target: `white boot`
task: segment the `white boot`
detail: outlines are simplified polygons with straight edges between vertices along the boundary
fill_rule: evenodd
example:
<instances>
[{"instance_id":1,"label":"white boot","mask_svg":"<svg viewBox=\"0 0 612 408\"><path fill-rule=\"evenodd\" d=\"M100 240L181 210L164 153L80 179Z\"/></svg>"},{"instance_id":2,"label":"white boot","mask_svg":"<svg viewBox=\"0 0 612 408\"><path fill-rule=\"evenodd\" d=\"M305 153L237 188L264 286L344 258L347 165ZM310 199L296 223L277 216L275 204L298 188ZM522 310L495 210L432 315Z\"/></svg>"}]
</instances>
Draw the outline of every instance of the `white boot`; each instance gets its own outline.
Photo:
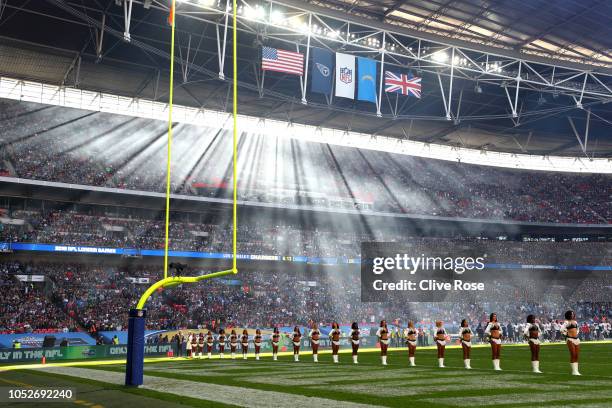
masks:
<instances>
[{"instance_id":1,"label":"white boot","mask_svg":"<svg viewBox=\"0 0 612 408\"><path fill-rule=\"evenodd\" d=\"M220 353L220 359L223 359L224 357L224 353Z\"/></svg>"},{"instance_id":2,"label":"white boot","mask_svg":"<svg viewBox=\"0 0 612 408\"><path fill-rule=\"evenodd\" d=\"M298 354L294 354L294 361L297 362L299 361L299 356Z\"/></svg>"},{"instance_id":3,"label":"white boot","mask_svg":"<svg viewBox=\"0 0 612 408\"><path fill-rule=\"evenodd\" d=\"M313 362L318 363L318 354L313 354Z\"/></svg>"},{"instance_id":4,"label":"white boot","mask_svg":"<svg viewBox=\"0 0 612 408\"><path fill-rule=\"evenodd\" d=\"M387 356L382 356L382 365L387 365Z\"/></svg>"},{"instance_id":5,"label":"white boot","mask_svg":"<svg viewBox=\"0 0 612 408\"><path fill-rule=\"evenodd\" d=\"M581 375L578 370L578 362L574 362L576 363L570 363L572 370L572 375L576 375L579 376Z\"/></svg>"},{"instance_id":6,"label":"white boot","mask_svg":"<svg viewBox=\"0 0 612 408\"><path fill-rule=\"evenodd\" d=\"M358 357L357 355L353 355L352 358L353 358L353 362L354 364L358 364Z\"/></svg>"},{"instance_id":7,"label":"white boot","mask_svg":"<svg viewBox=\"0 0 612 408\"><path fill-rule=\"evenodd\" d=\"M500 367L500 360L498 359L494 359L493 362L493 366L495 371L501 371L502 369Z\"/></svg>"},{"instance_id":8,"label":"white boot","mask_svg":"<svg viewBox=\"0 0 612 408\"><path fill-rule=\"evenodd\" d=\"M333 355L333 361L334 363L338 363L339 361L338 355Z\"/></svg>"},{"instance_id":9,"label":"white boot","mask_svg":"<svg viewBox=\"0 0 612 408\"><path fill-rule=\"evenodd\" d=\"M210 359L211 359L211 353L207 353L207 358Z\"/></svg>"},{"instance_id":10,"label":"white boot","mask_svg":"<svg viewBox=\"0 0 612 408\"><path fill-rule=\"evenodd\" d=\"M410 366L415 366L415 357L409 357L409 360Z\"/></svg>"},{"instance_id":11,"label":"white boot","mask_svg":"<svg viewBox=\"0 0 612 408\"><path fill-rule=\"evenodd\" d=\"M439 368L445 368L444 363L444 358L438 358L439 366Z\"/></svg>"},{"instance_id":12,"label":"white boot","mask_svg":"<svg viewBox=\"0 0 612 408\"><path fill-rule=\"evenodd\" d=\"M471 369L470 361L472 360L469 359L464 359L464 363L465 369Z\"/></svg>"},{"instance_id":13,"label":"white boot","mask_svg":"<svg viewBox=\"0 0 612 408\"><path fill-rule=\"evenodd\" d=\"M243 353L243 359L246 360L247 358L247 353Z\"/></svg>"},{"instance_id":14,"label":"white boot","mask_svg":"<svg viewBox=\"0 0 612 408\"><path fill-rule=\"evenodd\" d=\"M542 373L539 369L539 361L532 361L532 368L534 373Z\"/></svg>"},{"instance_id":15,"label":"white boot","mask_svg":"<svg viewBox=\"0 0 612 408\"><path fill-rule=\"evenodd\" d=\"M273 361L277 361L277 355L275 352L273 355Z\"/></svg>"},{"instance_id":16,"label":"white boot","mask_svg":"<svg viewBox=\"0 0 612 408\"><path fill-rule=\"evenodd\" d=\"M259 360L260 358L260 357L259 353L256 353L256 360Z\"/></svg>"},{"instance_id":17,"label":"white boot","mask_svg":"<svg viewBox=\"0 0 612 408\"><path fill-rule=\"evenodd\" d=\"M236 358L236 356L234 352L231 353L231 358L234 359Z\"/></svg>"}]
</instances>

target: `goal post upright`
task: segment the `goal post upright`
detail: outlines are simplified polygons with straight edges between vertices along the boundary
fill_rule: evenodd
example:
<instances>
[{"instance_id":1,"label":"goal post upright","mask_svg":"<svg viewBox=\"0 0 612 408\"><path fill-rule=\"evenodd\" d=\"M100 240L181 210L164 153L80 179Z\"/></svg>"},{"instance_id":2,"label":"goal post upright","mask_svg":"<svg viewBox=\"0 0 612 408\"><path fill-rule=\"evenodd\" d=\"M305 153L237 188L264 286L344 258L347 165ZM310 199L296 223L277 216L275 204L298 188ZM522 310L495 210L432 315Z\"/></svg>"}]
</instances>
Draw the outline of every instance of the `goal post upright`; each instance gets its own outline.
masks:
<instances>
[{"instance_id":1,"label":"goal post upright","mask_svg":"<svg viewBox=\"0 0 612 408\"><path fill-rule=\"evenodd\" d=\"M237 120L238 105L237 90L237 0L232 0L233 34L232 54L233 58L233 135L232 139L233 149L233 194L232 217L232 265L231 269L198 276L168 276L169 227L171 181L172 133L173 123L172 118L173 96L174 50L176 11L176 0L172 0L170 12L171 36L171 46L168 115L168 136L165 219L164 264L164 278L156 282L147 289L139 299L136 308L130 309L128 323L128 341L125 380L125 386L138 386L143 384L144 376L144 361L145 327L146 311L144 307L147 301L154 292L160 288L171 287L185 283L196 283L208 279L238 273L237 262L237 156L238 139Z\"/></svg>"}]
</instances>

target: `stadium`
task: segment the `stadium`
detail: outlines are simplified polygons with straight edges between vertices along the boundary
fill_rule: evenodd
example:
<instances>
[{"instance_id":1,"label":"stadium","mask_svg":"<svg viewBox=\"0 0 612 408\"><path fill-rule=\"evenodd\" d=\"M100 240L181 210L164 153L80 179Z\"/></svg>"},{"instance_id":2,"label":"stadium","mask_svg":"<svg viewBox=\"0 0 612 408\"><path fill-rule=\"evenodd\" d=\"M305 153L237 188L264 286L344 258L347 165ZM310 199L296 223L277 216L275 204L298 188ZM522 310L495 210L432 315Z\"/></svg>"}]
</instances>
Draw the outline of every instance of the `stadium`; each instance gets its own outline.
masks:
<instances>
[{"instance_id":1,"label":"stadium","mask_svg":"<svg viewBox=\"0 0 612 408\"><path fill-rule=\"evenodd\" d=\"M612 79L612 3L599 1L351 0L0 0L0 404L8 407L73 406L97 407L269 407L284 406L392 407L537 406L597 408L612 406Z\"/></svg>"}]
</instances>

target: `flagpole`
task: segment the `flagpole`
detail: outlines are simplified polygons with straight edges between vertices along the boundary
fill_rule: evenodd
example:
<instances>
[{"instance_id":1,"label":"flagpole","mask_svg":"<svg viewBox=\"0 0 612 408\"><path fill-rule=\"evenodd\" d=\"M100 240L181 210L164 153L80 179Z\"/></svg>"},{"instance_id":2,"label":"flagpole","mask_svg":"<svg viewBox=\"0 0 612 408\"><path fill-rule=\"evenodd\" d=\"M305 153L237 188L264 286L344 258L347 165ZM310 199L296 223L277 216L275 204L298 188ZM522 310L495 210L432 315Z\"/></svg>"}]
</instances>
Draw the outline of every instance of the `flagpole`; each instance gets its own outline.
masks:
<instances>
[{"instance_id":1,"label":"flagpole","mask_svg":"<svg viewBox=\"0 0 612 408\"><path fill-rule=\"evenodd\" d=\"M377 116L380 117L382 116L381 111L382 93L382 89L384 73L385 54L386 44L386 32L383 31L382 43L381 60L381 68L379 84L379 92L377 100Z\"/></svg>"},{"instance_id":2,"label":"flagpole","mask_svg":"<svg viewBox=\"0 0 612 408\"><path fill-rule=\"evenodd\" d=\"M307 90L308 81L309 65L309 56L311 40L311 33L312 13L309 14L308 31L307 45L306 52L306 62L305 67L304 80L302 90L302 104L307 104L306 94Z\"/></svg>"}]
</instances>

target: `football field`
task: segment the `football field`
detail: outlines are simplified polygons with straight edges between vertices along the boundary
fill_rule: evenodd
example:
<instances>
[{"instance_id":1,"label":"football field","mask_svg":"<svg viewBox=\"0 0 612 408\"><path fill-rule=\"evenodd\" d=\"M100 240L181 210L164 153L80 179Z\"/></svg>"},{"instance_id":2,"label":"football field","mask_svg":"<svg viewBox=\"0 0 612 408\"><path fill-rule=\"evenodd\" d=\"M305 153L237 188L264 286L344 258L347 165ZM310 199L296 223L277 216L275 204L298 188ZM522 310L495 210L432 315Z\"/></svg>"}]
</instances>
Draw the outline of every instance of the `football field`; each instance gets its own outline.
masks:
<instances>
[{"instance_id":1,"label":"football field","mask_svg":"<svg viewBox=\"0 0 612 408\"><path fill-rule=\"evenodd\" d=\"M278 407L283 406L300 407L330 405L341 407L385 406L394 407L447 407L486 406L507 407L546 406L596 408L612 406L612 343L582 344L580 369L582 377L571 376L565 344L544 345L541 352L541 374L532 374L527 346L504 346L502 353L502 372L492 371L488 347L474 347L472 354L472 371L464 370L460 348L447 348L446 369L437 368L436 350L420 348L416 356L417 367L408 367L407 350L390 351L388 367L381 366L378 352L362 352L357 365L352 364L350 353L341 353L340 364L333 364L328 353L321 354L317 364L313 363L311 355L304 354L296 364L290 355L281 356L275 363L268 355L257 362L251 355L248 360L214 359L210 360L162 359L145 364L145 385L138 389L127 389L122 386L124 365L120 363L105 362L69 365L49 364L41 368L30 366L0 371L0 386L26 386L71 387L77 390L76 401L68 403L55 403L51 406L127 407L226 406ZM13 403L6 405L15 407L42 406L33 403Z\"/></svg>"}]
</instances>

